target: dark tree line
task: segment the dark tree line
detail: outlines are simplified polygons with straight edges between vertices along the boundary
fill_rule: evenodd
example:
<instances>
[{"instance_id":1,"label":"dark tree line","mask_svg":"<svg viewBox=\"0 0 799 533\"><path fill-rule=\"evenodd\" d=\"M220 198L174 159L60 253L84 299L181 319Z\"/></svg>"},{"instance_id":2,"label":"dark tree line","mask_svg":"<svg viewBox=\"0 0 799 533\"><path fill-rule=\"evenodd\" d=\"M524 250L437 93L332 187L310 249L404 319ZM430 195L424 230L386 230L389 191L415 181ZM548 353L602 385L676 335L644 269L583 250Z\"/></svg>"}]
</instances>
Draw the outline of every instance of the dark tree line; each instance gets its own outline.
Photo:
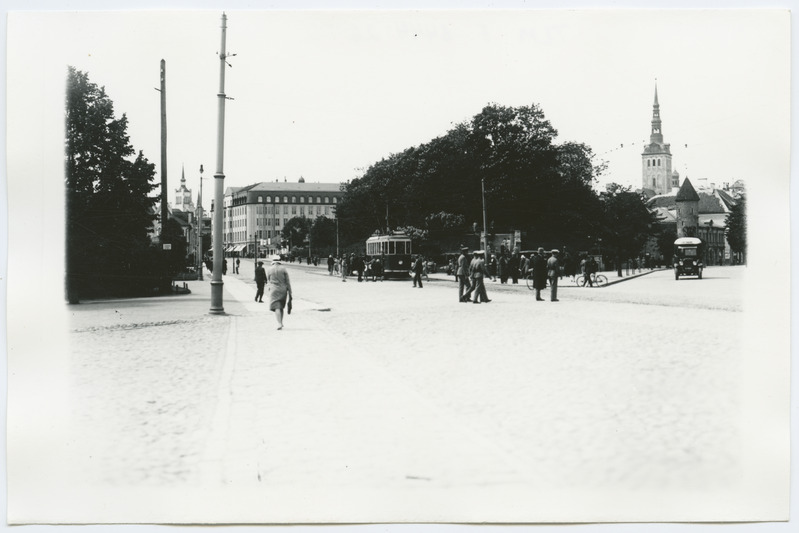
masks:
<instances>
[{"instance_id":1,"label":"dark tree line","mask_svg":"<svg viewBox=\"0 0 799 533\"><path fill-rule=\"evenodd\" d=\"M747 237L746 232L746 197L742 195L731 209L726 219L726 237L731 249L734 253L739 254L743 263L747 262L746 261Z\"/></svg>"},{"instance_id":2,"label":"dark tree line","mask_svg":"<svg viewBox=\"0 0 799 533\"><path fill-rule=\"evenodd\" d=\"M424 239L443 233L461 233L483 229L482 190L484 186L488 234L520 230L526 236L525 243L548 245L567 243L589 248L604 238L606 250L622 257L639 250L645 237L654 231L653 220L636 193L616 186L599 196L592 187L604 168L604 164L594 164L591 147L575 142L555 143L557 132L538 105L508 107L492 104L468 121L457 125L441 137L392 155L372 165L362 176L346 184L345 194L337 209L342 239L348 243L361 242L377 229L382 231L403 229Z\"/></svg>"},{"instance_id":3,"label":"dark tree line","mask_svg":"<svg viewBox=\"0 0 799 533\"><path fill-rule=\"evenodd\" d=\"M88 75L69 66L67 78L65 125L66 269L66 292L69 303L77 303L81 298L141 294L157 285L156 280L165 276L169 267L152 246L148 234L156 217L153 208L157 199L149 195L153 189L154 166L141 153L137 154L129 142L127 117L115 118L113 104L104 89L89 81ZM176 231L167 224L164 234L171 235ZM181 240L170 236L177 243Z\"/></svg>"}]
</instances>

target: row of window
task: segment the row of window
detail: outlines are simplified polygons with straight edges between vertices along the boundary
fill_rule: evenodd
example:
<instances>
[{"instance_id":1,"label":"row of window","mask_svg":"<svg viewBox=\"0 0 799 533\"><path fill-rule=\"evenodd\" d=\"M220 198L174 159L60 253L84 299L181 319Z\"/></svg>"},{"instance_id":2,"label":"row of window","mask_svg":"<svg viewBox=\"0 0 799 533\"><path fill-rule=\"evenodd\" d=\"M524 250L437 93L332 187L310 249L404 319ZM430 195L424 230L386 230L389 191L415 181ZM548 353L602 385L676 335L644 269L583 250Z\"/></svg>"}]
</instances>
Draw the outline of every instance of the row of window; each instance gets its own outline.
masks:
<instances>
[{"instance_id":1,"label":"row of window","mask_svg":"<svg viewBox=\"0 0 799 533\"><path fill-rule=\"evenodd\" d=\"M653 166L651 167L657 166L661 166L661 159L659 158L656 160L647 160L647 165L648 167Z\"/></svg>"},{"instance_id":2,"label":"row of window","mask_svg":"<svg viewBox=\"0 0 799 533\"><path fill-rule=\"evenodd\" d=\"M257 203L264 203L264 196L257 196ZM299 203L306 203L306 197L300 195L299 199ZM288 196L282 196L282 203L289 203ZM266 203L272 203L272 196L266 196ZM322 202L322 197L316 196L316 203L321 204ZM292 195L291 199L291 203L297 203L297 197ZM313 203L313 197L308 195L307 199L307 203ZM280 203L280 197L277 196L273 198L275 203ZM324 199L324 203L330 203L330 197L326 196ZM337 204L337 197L332 197L332 203Z\"/></svg>"},{"instance_id":3,"label":"row of window","mask_svg":"<svg viewBox=\"0 0 799 533\"><path fill-rule=\"evenodd\" d=\"M320 215L331 216L331 206L313 205L306 206L288 205L282 205L282 214L286 215L290 214L292 215L307 216ZM255 213L258 215L268 214L266 215L277 215L281 214L281 206L274 206L274 211L272 205L267 205L263 206L257 206ZM226 211L225 216L233 226L240 226L245 225L245 219L242 212L238 212L235 207L231 217L228 217Z\"/></svg>"}]
</instances>

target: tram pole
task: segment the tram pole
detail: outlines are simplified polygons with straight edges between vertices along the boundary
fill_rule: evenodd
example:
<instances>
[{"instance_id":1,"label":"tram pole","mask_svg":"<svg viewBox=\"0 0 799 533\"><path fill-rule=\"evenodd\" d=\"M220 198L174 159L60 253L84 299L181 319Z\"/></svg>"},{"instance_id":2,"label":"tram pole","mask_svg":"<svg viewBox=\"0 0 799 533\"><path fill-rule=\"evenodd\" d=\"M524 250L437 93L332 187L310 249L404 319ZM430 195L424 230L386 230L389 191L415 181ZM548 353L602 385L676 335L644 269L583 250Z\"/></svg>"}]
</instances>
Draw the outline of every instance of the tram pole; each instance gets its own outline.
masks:
<instances>
[{"instance_id":1,"label":"tram pole","mask_svg":"<svg viewBox=\"0 0 799 533\"><path fill-rule=\"evenodd\" d=\"M488 254L488 242L487 221L486 212L485 191L485 187L484 178L481 178L482 202L483 230L484 234L483 245L483 249L487 257Z\"/></svg>"},{"instance_id":2,"label":"tram pole","mask_svg":"<svg viewBox=\"0 0 799 533\"><path fill-rule=\"evenodd\" d=\"M223 11L221 30L221 46L219 54L220 66L218 101L218 119L217 164L214 176L215 182L215 194L214 199L215 205L213 221L213 269L211 285L211 314L225 314L223 303L223 283L222 279L223 251L223 234L224 190L224 175L223 171L224 155L224 133L225 103L226 97L224 89L225 80L226 52L226 16Z\"/></svg>"}]
</instances>

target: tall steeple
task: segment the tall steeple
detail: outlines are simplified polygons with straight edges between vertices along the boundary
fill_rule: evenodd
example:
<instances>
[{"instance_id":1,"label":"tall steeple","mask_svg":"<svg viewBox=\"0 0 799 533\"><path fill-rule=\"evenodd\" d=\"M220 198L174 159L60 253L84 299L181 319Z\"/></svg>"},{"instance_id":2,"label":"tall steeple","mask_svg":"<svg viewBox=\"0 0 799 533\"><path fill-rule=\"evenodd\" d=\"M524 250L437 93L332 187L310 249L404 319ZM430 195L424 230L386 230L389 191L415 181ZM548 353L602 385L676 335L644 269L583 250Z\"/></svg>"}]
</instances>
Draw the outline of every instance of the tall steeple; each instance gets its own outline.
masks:
<instances>
[{"instance_id":1,"label":"tall steeple","mask_svg":"<svg viewBox=\"0 0 799 533\"><path fill-rule=\"evenodd\" d=\"M191 212L194 211L194 205L191 196L191 190L186 187L185 166L182 166L182 175L179 188L175 190L176 195L175 200L175 209L182 211L187 211Z\"/></svg>"},{"instance_id":2,"label":"tall steeple","mask_svg":"<svg viewBox=\"0 0 799 533\"><path fill-rule=\"evenodd\" d=\"M651 126L650 143L644 147L642 155L642 188L652 191L656 194L664 194L670 192L672 187L672 156L670 150L670 145L664 142L661 126L661 121L657 88L657 82L655 88Z\"/></svg>"},{"instance_id":3,"label":"tall steeple","mask_svg":"<svg viewBox=\"0 0 799 533\"><path fill-rule=\"evenodd\" d=\"M663 144L663 138L661 126L661 121L659 111L659 106L657 88L657 84L655 84L655 90L653 108L653 115L651 125L651 129L650 142L652 143Z\"/></svg>"}]
</instances>

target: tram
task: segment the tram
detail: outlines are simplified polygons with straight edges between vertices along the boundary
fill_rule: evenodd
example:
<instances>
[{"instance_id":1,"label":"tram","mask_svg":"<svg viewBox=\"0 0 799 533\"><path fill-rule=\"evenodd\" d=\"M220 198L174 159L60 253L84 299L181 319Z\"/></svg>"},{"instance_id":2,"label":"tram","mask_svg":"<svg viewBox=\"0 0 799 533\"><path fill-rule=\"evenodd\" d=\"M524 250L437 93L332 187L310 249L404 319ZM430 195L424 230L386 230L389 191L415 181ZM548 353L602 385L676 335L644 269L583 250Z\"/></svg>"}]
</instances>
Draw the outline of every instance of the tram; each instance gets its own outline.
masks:
<instances>
[{"instance_id":1,"label":"tram","mask_svg":"<svg viewBox=\"0 0 799 533\"><path fill-rule=\"evenodd\" d=\"M410 237L404 234L391 234L387 235L374 235L366 240L366 254L371 258L380 258L383 269L383 273L385 277L408 277L411 267L411 261L412 247Z\"/></svg>"}]
</instances>

